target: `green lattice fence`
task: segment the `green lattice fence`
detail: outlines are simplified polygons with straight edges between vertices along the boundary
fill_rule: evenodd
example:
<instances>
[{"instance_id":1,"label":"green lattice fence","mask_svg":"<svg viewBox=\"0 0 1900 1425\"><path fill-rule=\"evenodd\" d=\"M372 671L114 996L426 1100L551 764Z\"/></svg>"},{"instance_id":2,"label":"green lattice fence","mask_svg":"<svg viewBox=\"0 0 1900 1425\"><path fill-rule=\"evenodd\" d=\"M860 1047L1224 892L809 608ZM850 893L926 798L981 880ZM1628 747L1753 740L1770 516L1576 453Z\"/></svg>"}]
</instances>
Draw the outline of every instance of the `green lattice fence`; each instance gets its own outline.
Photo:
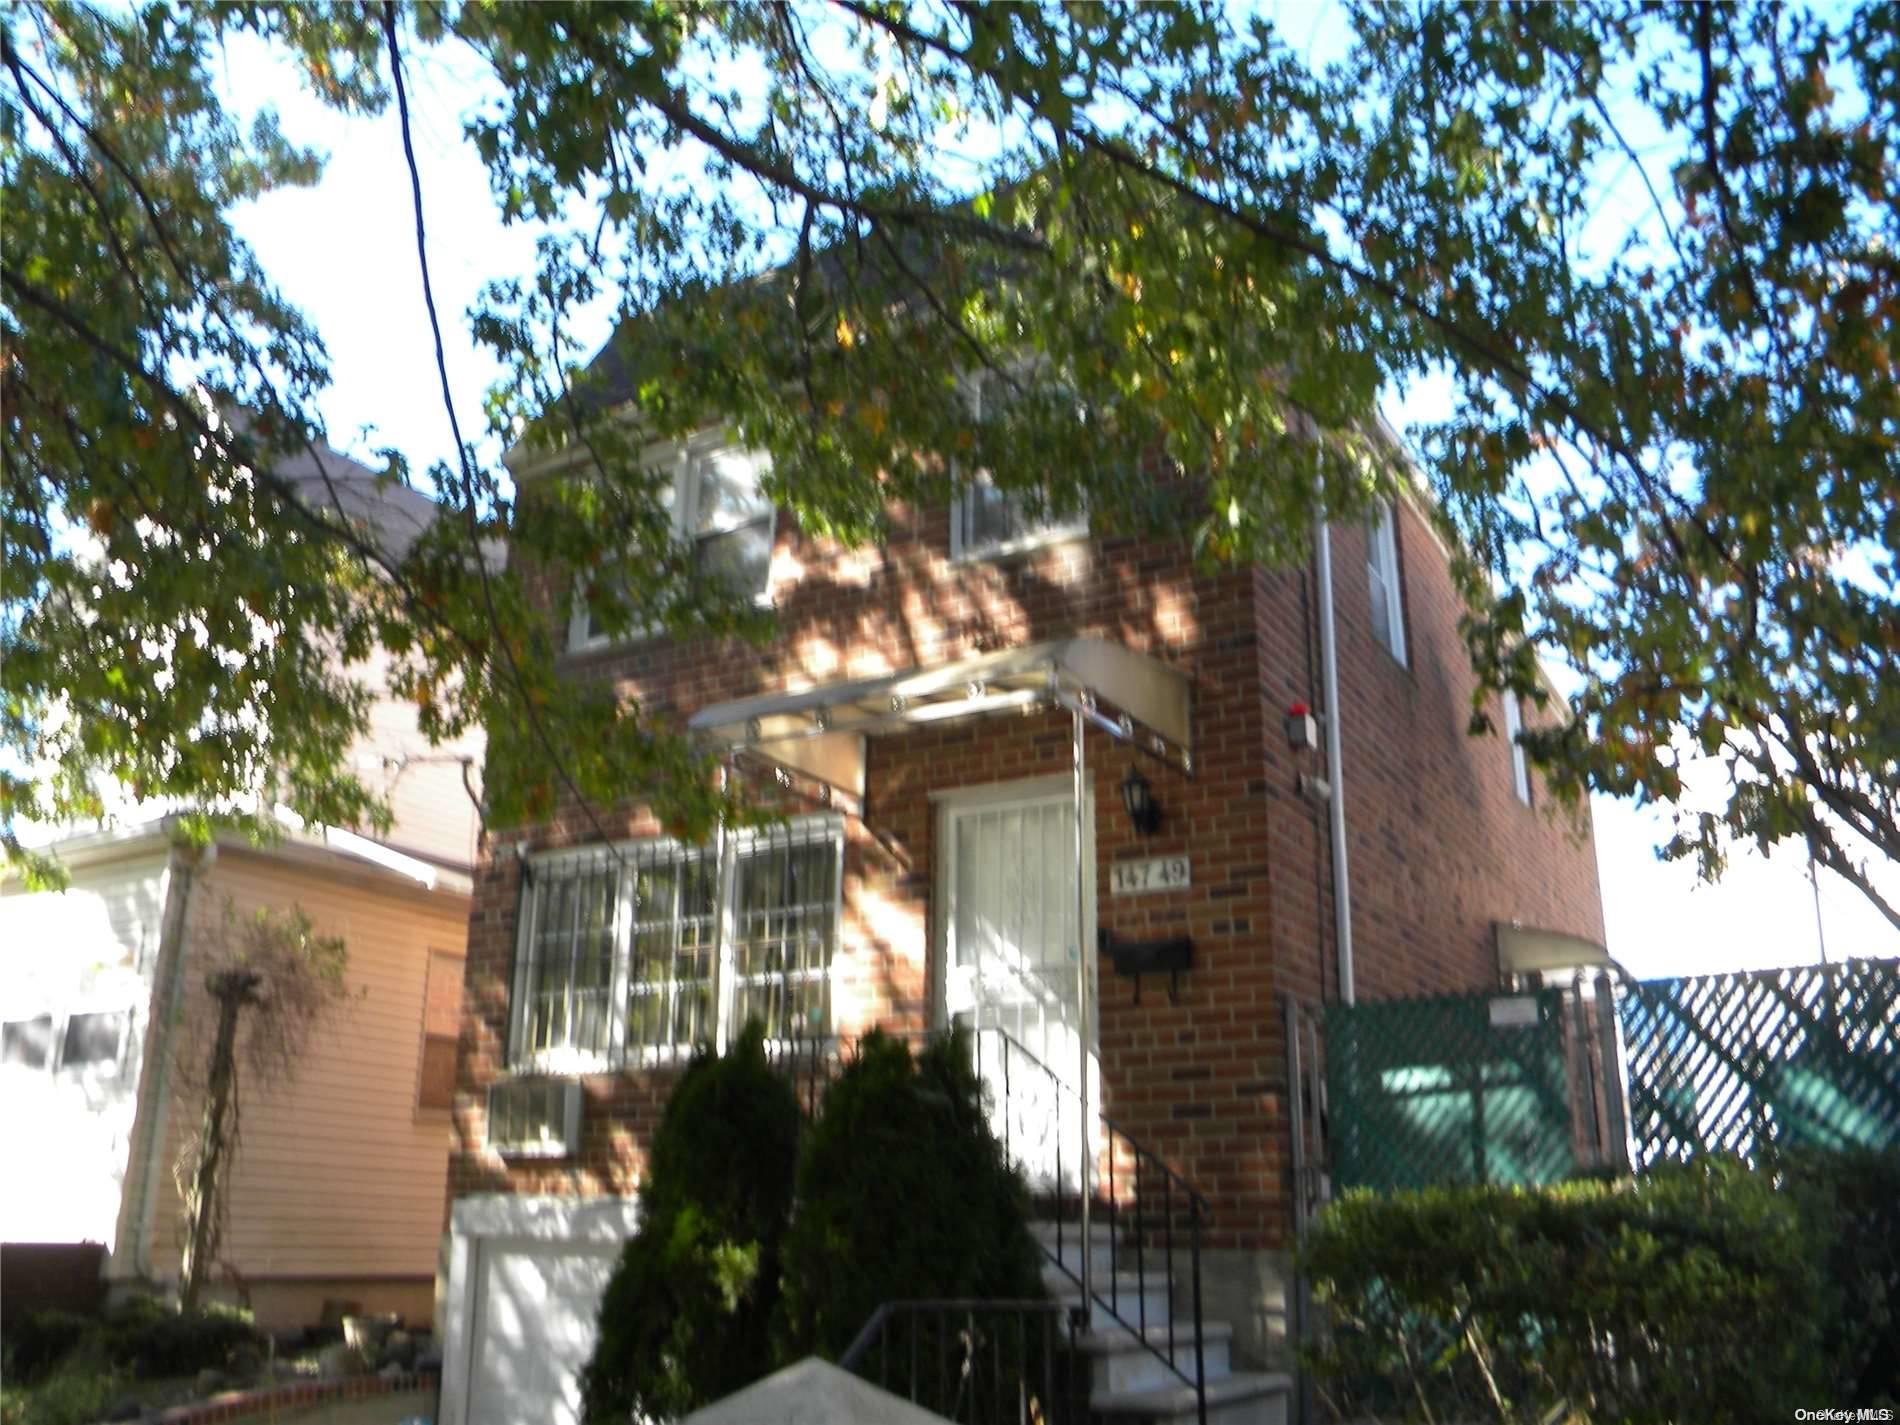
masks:
<instances>
[{"instance_id":1,"label":"green lattice fence","mask_svg":"<svg viewBox=\"0 0 1900 1425\"><path fill-rule=\"evenodd\" d=\"M1519 1009L1534 1003L1534 1018L1525 1023L1493 1023L1494 995L1484 994L1326 1005L1324 1015L1333 1186L1385 1190L1468 1183L1539 1184L1560 1180L1575 1168L1570 1100L1567 1090L1562 991L1553 989L1510 998Z\"/></svg>"},{"instance_id":2,"label":"green lattice fence","mask_svg":"<svg viewBox=\"0 0 1900 1425\"><path fill-rule=\"evenodd\" d=\"M1851 961L1844 964L1629 983L1619 1003L1627 1067L1630 1129L1637 1169L1706 1152L1736 1153L1752 1158L1765 1146L1884 1147L1900 1146L1900 961Z\"/></svg>"}]
</instances>

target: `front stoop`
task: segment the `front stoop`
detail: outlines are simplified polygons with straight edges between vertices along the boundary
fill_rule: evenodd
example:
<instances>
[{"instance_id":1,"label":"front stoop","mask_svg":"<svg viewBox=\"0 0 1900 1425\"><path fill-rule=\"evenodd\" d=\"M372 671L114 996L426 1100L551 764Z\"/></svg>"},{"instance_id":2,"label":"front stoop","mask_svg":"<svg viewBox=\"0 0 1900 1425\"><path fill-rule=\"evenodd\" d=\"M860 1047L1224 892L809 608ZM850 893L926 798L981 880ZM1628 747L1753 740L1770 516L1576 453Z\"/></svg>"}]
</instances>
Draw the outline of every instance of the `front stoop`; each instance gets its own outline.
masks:
<instances>
[{"instance_id":1,"label":"front stoop","mask_svg":"<svg viewBox=\"0 0 1900 1425\"><path fill-rule=\"evenodd\" d=\"M1217 1380L1210 1375L1206 1384L1208 1425L1286 1425L1293 1380L1288 1375L1248 1372L1230 1373ZM1115 1420L1151 1422L1155 1425L1196 1425L1198 1418L1194 1388L1176 1383L1166 1387L1111 1395L1091 1395L1090 1412Z\"/></svg>"},{"instance_id":2,"label":"front stoop","mask_svg":"<svg viewBox=\"0 0 1900 1425\"><path fill-rule=\"evenodd\" d=\"M1165 1274L1165 1255L1155 1252L1110 1251L1111 1236L1107 1226L1092 1225L1088 1247L1096 1301L1090 1329L1077 1335L1072 1346L1087 1362L1090 1414L1114 1425L1199 1425L1196 1393L1162 1359L1170 1357L1178 1370L1192 1377L1195 1371L1194 1323L1172 1320L1172 1286ZM1201 1362L1206 1388L1208 1425L1286 1425L1294 1380L1284 1374L1232 1370L1232 1325L1222 1320L1203 1320ZM1079 1270L1082 1253L1081 1232L1065 1223L1059 1256L1055 1224L1038 1221L1031 1230L1045 1254L1044 1282L1054 1299L1079 1306L1080 1289L1065 1269ZM1112 1298L1123 1324L1101 1308L1100 1302ZM1177 1273L1186 1269L1186 1255L1177 1249L1174 1265Z\"/></svg>"}]
</instances>

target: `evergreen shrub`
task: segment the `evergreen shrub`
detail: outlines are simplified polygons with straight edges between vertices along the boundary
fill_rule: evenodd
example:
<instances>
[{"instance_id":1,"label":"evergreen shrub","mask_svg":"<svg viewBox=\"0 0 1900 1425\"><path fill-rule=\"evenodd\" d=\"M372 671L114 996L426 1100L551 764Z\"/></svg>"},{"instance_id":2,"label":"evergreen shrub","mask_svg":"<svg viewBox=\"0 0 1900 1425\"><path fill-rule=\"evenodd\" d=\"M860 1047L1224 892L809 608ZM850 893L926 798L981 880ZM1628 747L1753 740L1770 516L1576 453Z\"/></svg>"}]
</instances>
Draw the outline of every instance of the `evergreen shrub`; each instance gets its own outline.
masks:
<instances>
[{"instance_id":1,"label":"evergreen shrub","mask_svg":"<svg viewBox=\"0 0 1900 1425\"><path fill-rule=\"evenodd\" d=\"M641 1190L638 1230L627 1244L601 1301L595 1350L581 1377L586 1415L591 1420L674 1419L757 1380L773 1368L770 1329L778 1301L780 1248L791 1209L800 1120L793 1089L767 1062L761 1025L750 1023L724 1057L699 1053L677 1083L655 1134Z\"/></svg>"},{"instance_id":2,"label":"evergreen shrub","mask_svg":"<svg viewBox=\"0 0 1900 1425\"><path fill-rule=\"evenodd\" d=\"M1028 1191L989 1127L967 1035L937 1039L915 1058L904 1041L875 1032L866 1036L825 1097L822 1115L808 1133L799 1165L797 1210L786 1240L780 1323L781 1359L790 1361L812 1352L834 1360L845 1351L881 1304L908 1298L1040 1298L1040 1255L1028 1231Z\"/></svg>"}]
</instances>

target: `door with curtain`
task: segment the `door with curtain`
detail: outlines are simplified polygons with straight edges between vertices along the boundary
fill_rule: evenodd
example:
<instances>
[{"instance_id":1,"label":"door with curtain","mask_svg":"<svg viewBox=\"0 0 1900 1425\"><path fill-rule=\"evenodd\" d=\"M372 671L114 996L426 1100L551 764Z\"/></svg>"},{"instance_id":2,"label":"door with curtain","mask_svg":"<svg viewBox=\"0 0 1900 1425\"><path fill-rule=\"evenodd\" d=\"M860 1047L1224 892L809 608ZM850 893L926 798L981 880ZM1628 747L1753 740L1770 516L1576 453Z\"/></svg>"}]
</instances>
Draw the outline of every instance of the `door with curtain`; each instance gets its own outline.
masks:
<instances>
[{"instance_id":1,"label":"door with curtain","mask_svg":"<svg viewBox=\"0 0 1900 1425\"><path fill-rule=\"evenodd\" d=\"M944 1002L950 1020L975 1030L978 1065L991 1101L993 1124L1037 1190L1076 1190L1082 1153L1079 1085L1088 1073L1091 1131L1100 1105L1099 1036L1093 1033L1095 1000L1092 801L1084 813L1084 887L1088 918L1077 934L1072 796L1066 791L998 788L977 798L947 800L942 807ZM1086 1070L1081 1050L1078 956L1086 956L1091 1031ZM1029 1057L1002 1044L1004 1034Z\"/></svg>"}]
</instances>

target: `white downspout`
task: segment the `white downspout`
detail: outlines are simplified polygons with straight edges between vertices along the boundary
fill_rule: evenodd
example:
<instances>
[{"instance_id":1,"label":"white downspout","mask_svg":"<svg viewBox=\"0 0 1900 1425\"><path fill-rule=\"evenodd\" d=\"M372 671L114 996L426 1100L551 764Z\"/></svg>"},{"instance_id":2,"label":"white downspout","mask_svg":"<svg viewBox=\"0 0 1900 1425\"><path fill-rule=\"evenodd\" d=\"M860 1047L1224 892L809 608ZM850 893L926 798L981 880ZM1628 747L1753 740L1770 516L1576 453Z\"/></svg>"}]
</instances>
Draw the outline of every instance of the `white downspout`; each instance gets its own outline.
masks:
<instances>
[{"instance_id":1,"label":"white downspout","mask_svg":"<svg viewBox=\"0 0 1900 1425\"><path fill-rule=\"evenodd\" d=\"M1324 721L1335 916L1338 991L1341 1001L1348 1005L1355 1003L1351 902L1344 803L1337 659L1330 531L1323 513L1317 528L1317 549L1320 637L1324 706Z\"/></svg>"}]
</instances>

